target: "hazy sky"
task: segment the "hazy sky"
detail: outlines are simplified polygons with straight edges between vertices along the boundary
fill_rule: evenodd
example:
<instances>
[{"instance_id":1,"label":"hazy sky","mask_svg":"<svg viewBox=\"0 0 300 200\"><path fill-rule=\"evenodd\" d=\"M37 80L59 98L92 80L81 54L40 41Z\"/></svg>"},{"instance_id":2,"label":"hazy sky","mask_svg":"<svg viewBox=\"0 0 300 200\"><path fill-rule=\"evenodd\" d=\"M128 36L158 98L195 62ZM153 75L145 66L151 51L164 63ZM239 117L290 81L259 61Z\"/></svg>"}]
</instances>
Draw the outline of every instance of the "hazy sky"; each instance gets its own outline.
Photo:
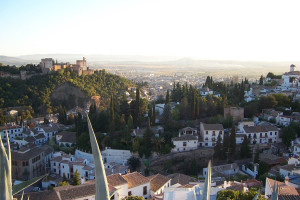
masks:
<instances>
[{"instance_id":1,"label":"hazy sky","mask_svg":"<svg viewBox=\"0 0 300 200\"><path fill-rule=\"evenodd\" d=\"M0 0L0 55L15 56L27 54L60 53L98 54L166 56L188 56L203 59L263 60L272 61L298 61L300 54L300 28L299 17L300 0L200 0L108 0Z\"/></svg>"}]
</instances>

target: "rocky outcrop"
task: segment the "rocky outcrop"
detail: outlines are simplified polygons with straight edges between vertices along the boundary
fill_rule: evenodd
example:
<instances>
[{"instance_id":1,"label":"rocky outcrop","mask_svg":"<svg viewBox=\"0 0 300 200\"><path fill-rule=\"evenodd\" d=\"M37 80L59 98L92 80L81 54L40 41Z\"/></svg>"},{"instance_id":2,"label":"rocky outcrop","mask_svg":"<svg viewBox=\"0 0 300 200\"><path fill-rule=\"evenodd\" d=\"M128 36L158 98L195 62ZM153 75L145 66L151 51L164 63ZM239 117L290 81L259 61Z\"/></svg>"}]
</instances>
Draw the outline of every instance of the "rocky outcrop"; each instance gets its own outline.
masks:
<instances>
[{"instance_id":1,"label":"rocky outcrop","mask_svg":"<svg viewBox=\"0 0 300 200\"><path fill-rule=\"evenodd\" d=\"M52 93L50 97L52 104L57 106L60 105L64 106L68 109L74 108L75 106L84 107L90 99L90 98L85 92L81 90L77 87L69 83L64 83L56 88Z\"/></svg>"}]
</instances>

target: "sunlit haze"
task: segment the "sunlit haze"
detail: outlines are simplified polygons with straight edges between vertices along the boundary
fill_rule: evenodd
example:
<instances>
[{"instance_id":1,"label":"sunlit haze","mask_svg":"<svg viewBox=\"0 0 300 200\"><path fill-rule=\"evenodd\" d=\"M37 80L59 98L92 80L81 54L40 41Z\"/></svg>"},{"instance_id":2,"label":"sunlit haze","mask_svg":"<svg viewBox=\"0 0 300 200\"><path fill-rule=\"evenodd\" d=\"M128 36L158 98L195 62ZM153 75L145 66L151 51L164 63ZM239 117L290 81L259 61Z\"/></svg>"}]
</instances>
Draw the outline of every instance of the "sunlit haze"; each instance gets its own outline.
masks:
<instances>
[{"instance_id":1,"label":"sunlit haze","mask_svg":"<svg viewBox=\"0 0 300 200\"><path fill-rule=\"evenodd\" d=\"M271 61L299 61L300 34L299 21L299 12L300 2L296 0L291 1L257 0L203 0L188 1L166 0L129 0L125 1L115 0L76 1L72 0L65 1L57 0L45 1L37 0L20 1L0 0L0 55L15 56L30 54L65 53L119 55L175 56L183 56L202 59L250 60Z\"/></svg>"}]
</instances>

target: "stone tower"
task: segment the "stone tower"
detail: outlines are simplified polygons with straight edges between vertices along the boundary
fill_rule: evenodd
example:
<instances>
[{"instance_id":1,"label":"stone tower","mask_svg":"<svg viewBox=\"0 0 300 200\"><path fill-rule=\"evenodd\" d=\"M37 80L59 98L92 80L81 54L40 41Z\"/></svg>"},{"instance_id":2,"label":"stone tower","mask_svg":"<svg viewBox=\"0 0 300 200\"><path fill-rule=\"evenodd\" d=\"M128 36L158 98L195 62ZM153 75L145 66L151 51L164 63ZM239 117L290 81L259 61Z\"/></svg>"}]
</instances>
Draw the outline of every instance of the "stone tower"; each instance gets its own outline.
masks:
<instances>
[{"instance_id":1,"label":"stone tower","mask_svg":"<svg viewBox=\"0 0 300 200\"><path fill-rule=\"evenodd\" d=\"M293 64L291 65L290 66L290 72L294 72L295 71L295 67L297 67Z\"/></svg>"}]
</instances>

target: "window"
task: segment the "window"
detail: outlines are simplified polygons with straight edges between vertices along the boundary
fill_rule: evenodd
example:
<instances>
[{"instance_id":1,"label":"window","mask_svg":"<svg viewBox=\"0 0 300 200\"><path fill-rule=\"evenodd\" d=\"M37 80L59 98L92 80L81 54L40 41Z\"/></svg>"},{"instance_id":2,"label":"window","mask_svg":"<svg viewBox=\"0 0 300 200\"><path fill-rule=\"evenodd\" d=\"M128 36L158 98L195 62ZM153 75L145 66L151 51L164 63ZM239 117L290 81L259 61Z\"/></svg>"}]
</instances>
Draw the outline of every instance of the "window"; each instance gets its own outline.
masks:
<instances>
[{"instance_id":1,"label":"window","mask_svg":"<svg viewBox=\"0 0 300 200\"><path fill-rule=\"evenodd\" d=\"M215 132L214 130L212 135L215 136Z\"/></svg>"},{"instance_id":2,"label":"window","mask_svg":"<svg viewBox=\"0 0 300 200\"><path fill-rule=\"evenodd\" d=\"M270 132L270 135L272 135L272 132Z\"/></svg>"},{"instance_id":3,"label":"window","mask_svg":"<svg viewBox=\"0 0 300 200\"><path fill-rule=\"evenodd\" d=\"M277 135L277 132L275 132L275 135Z\"/></svg>"},{"instance_id":4,"label":"window","mask_svg":"<svg viewBox=\"0 0 300 200\"><path fill-rule=\"evenodd\" d=\"M219 131L219 134L222 135L222 131Z\"/></svg>"},{"instance_id":5,"label":"window","mask_svg":"<svg viewBox=\"0 0 300 200\"><path fill-rule=\"evenodd\" d=\"M186 142L183 142L183 146L187 146Z\"/></svg>"},{"instance_id":6,"label":"window","mask_svg":"<svg viewBox=\"0 0 300 200\"><path fill-rule=\"evenodd\" d=\"M208 146L208 143L205 143L205 146Z\"/></svg>"},{"instance_id":7,"label":"window","mask_svg":"<svg viewBox=\"0 0 300 200\"><path fill-rule=\"evenodd\" d=\"M206 134L208 134L208 131L206 131Z\"/></svg>"},{"instance_id":8,"label":"window","mask_svg":"<svg viewBox=\"0 0 300 200\"><path fill-rule=\"evenodd\" d=\"M56 166L56 165L55 161L53 165Z\"/></svg>"},{"instance_id":9,"label":"window","mask_svg":"<svg viewBox=\"0 0 300 200\"><path fill-rule=\"evenodd\" d=\"M143 189L143 195L147 195L147 186L144 186Z\"/></svg>"},{"instance_id":10,"label":"window","mask_svg":"<svg viewBox=\"0 0 300 200\"><path fill-rule=\"evenodd\" d=\"M55 172L56 172L56 169L52 170Z\"/></svg>"},{"instance_id":11,"label":"window","mask_svg":"<svg viewBox=\"0 0 300 200\"><path fill-rule=\"evenodd\" d=\"M130 190L128 193L128 196L132 196L132 192Z\"/></svg>"}]
</instances>

